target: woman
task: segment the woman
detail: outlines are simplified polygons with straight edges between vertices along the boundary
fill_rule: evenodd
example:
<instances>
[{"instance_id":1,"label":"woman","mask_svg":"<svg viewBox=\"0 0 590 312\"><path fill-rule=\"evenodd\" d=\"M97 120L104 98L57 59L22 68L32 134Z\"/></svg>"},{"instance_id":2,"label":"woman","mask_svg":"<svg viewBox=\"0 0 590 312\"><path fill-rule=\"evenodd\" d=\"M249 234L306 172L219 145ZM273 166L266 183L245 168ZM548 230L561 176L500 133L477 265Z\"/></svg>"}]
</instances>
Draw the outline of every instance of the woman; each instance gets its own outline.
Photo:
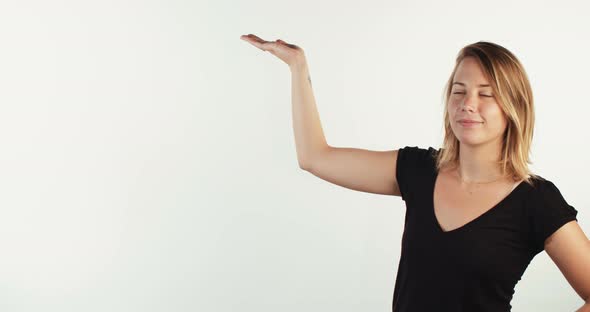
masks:
<instances>
[{"instance_id":1,"label":"woman","mask_svg":"<svg viewBox=\"0 0 590 312\"><path fill-rule=\"evenodd\" d=\"M590 311L590 243L577 222L577 210L569 205L552 182L530 172L528 168L530 147L533 135L534 115L532 91L526 74L519 60L504 47L490 42L478 42L465 46L458 54L455 67L447 83L444 114L445 134L443 147L439 150L407 146L398 150L384 151L331 147L325 140L312 91L308 68L303 50L299 47L280 40L271 43L253 35L240 37L264 51L268 51L289 65L292 77L293 122L299 166L325 180L350 189L373 193L401 196L407 207L400 259L393 297L392 311L510 311L515 286L534 256L545 250L586 304L577 311Z\"/></svg>"}]
</instances>

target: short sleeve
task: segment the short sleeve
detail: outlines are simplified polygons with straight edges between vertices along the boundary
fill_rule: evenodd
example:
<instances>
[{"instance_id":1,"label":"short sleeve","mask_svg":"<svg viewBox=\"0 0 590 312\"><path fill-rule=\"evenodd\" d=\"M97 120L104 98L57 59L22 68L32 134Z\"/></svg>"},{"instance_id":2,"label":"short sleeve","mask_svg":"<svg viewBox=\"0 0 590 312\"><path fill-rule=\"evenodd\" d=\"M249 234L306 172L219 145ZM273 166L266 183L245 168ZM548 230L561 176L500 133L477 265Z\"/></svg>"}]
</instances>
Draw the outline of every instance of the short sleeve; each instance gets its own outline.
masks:
<instances>
[{"instance_id":1,"label":"short sleeve","mask_svg":"<svg viewBox=\"0 0 590 312\"><path fill-rule=\"evenodd\" d=\"M578 211L574 207L568 204L557 187L550 181L546 180L542 180L538 186L532 202L531 212L531 226L534 255L544 250L544 243L547 238L565 224L576 219Z\"/></svg>"},{"instance_id":2,"label":"short sleeve","mask_svg":"<svg viewBox=\"0 0 590 312\"><path fill-rule=\"evenodd\" d=\"M419 187L420 179L426 172L431 171L434 164L434 155L435 149L431 147L426 149L415 146L406 146L398 150L396 166L396 178L400 191L402 200L407 201L411 196L413 190L417 187Z\"/></svg>"}]
</instances>

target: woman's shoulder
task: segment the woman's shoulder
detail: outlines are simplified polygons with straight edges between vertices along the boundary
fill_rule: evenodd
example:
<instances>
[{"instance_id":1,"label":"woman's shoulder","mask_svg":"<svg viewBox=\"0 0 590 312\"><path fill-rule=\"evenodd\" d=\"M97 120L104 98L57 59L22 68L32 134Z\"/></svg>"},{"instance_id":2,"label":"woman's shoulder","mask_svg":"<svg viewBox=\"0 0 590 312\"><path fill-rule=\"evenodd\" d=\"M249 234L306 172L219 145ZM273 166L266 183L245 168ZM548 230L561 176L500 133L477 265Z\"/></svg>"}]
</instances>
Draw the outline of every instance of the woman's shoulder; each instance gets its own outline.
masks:
<instances>
[{"instance_id":1,"label":"woman's shoulder","mask_svg":"<svg viewBox=\"0 0 590 312\"><path fill-rule=\"evenodd\" d=\"M531 176L531 185L529 186L530 190L529 195L539 198L542 200L546 200L548 198L557 197L561 197L562 195L560 190L554 182L554 181L539 175Z\"/></svg>"},{"instance_id":2,"label":"woman's shoulder","mask_svg":"<svg viewBox=\"0 0 590 312\"><path fill-rule=\"evenodd\" d=\"M440 150L435 148L431 146L426 146L422 147L418 146L406 146L400 149L400 151L402 151L413 158L424 159L430 159L436 157L436 156Z\"/></svg>"},{"instance_id":3,"label":"woman's shoulder","mask_svg":"<svg viewBox=\"0 0 590 312\"><path fill-rule=\"evenodd\" d=\"M549 186L554 186L555 184L550 180L542 176L536 174L531 176L530 180L534 189L541 191L548 187Z\"/></svg>"},{"instance_id":4,"label":"woman's shoulder","mask_svg":"<svg viewBox=\"0 0 590 312\"><path fill-rule=\"evenodd\" d=\"M398 151L398 165L403 174L410 176L417 174L420 176L426 175L431 176L436 170L436 157L437 149L430 146L423 147L417 146L406 146Z\"/></svg>"}]
</instances>

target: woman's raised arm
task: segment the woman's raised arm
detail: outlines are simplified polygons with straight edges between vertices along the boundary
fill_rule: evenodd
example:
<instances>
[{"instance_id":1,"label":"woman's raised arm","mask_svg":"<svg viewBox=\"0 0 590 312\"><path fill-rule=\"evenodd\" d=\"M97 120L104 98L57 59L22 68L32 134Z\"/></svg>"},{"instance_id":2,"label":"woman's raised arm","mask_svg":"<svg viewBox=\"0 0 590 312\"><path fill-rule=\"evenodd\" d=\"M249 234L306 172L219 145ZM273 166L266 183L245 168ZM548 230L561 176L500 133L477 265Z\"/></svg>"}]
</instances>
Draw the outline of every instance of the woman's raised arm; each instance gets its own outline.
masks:
<instances>
[{"instance_id":1,"label":"woman's raised arm","mask_svg":"<svg viewBox=\"0 0 590 312\"><path fill-rule=\"evenodd\" d=\"M373 193L401 196L396 180L397 150L385 151L374 151L352 148L337 148L328 145L323 132L312 88L311 78L303 49L295 45L287 43L281 40L271 41L265 41L251 34L240 38L265 51L268 51L286 63L291 71L292 85L292 116L298 163L301 168L327 181L350 189Z\"/></svg>"}]
</instances>

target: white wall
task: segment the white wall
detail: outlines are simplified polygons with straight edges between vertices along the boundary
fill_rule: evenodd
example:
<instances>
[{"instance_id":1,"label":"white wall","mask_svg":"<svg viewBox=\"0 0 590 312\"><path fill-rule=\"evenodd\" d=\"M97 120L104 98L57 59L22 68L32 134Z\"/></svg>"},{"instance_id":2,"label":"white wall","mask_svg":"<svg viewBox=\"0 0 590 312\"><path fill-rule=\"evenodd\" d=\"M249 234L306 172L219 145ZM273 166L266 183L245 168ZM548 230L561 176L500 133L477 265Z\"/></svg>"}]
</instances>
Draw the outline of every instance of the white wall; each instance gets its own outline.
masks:
<instances>
[{"instance_id":1,"label":"white wall","mask_svg":"<svg viewBox=\"0 0 590 312\"><path fill-rule=\"evenodd\" d=\"M267 40L281 39L301 46L306 53L326 140L333 146L386 150L407 146L440 146L442 138L442 91L460 47L480 40L493 41L508 48L522 61L533 85L537 117L533 150L533 171L555 182L568 202L577 209L581 227L590 234L590 201L587 192L590 97L588 93L590 65L588 2L434 1L411 4L406 1L169 1L0 1L0 311L390 311L406 208L401 198L352 191L322 180L298 168L291 119L290 73L287 65L238 38L251 32ZM516 289L512 311L574 311L583 303L545 252L535 257Z\"/></svg>"}]
</instances>

